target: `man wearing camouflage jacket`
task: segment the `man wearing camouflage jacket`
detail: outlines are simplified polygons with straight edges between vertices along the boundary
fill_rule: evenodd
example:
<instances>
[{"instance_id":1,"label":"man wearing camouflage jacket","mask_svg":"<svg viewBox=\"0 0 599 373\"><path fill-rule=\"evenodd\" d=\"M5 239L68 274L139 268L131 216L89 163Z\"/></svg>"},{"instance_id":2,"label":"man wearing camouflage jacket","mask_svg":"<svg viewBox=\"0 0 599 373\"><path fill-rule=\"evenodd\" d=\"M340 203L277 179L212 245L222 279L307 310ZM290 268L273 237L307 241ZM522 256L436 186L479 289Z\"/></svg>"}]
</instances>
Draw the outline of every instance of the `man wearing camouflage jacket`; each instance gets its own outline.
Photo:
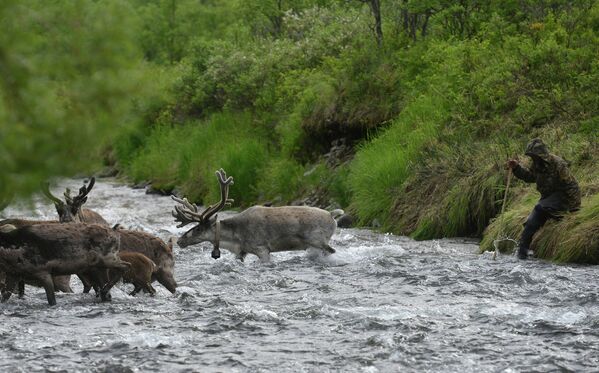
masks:
<instances>
[{"instance_id":1,"label":"man wearing camouflage jacket","mask_svg":"<svg viewBox=\"0 0 599 373\"><path fill-rule=\"evenodd\" d=\"M515 176L524 181L530 183L535 182L541 198L527 219L519 244L518 257L525 260L531 254L530 247L533 236L550 218L559 219L561 213L575 211L580 208L581 194L577 181L569 170L567 162L554 154L550 154L545 144L538 138L534 138L527 146L525 154L533 160L530 168L520 165L516 159L508 161L507 166L512 169Z\"/></svg>"}]
</instances>

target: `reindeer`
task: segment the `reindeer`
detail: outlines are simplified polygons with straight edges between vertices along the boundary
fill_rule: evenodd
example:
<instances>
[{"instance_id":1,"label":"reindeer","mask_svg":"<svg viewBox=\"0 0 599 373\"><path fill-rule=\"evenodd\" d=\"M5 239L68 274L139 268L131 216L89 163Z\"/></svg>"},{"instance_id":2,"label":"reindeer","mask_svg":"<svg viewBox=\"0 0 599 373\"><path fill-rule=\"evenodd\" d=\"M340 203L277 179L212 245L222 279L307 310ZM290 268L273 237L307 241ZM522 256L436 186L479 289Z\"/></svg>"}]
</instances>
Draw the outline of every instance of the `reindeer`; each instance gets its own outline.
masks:
<instances>
[{"instance_id":1,"label":"reindeer","mask_svg":"<svg viewBox=\"0 0 599 373\"><path fill-rule=\"evenodd\" d=\"M77 196L71 197L71 192L68 187L64 193L65 201L63 201L55 196L50 192L48 182L42 185L42 193L53 202L59 217L60 223L73 222L95 224L106 226L109 226L108 222L98 213L92 210L86 209L82 209L83 204L87 202L88 195L94 186L95 184L95 179L93 176L90 180L88 186L84 185L79 189L79 193Z\"/></svg>"},{"instance_id":2,"label":"reindeer","mask_svg":"<svg viewBox=\"0 0 599 373\"><path fill-rule=\"evenodd\" d=\"M68 223L73 222L94 224L98 224L104 226L109 226L108 222L98 213L89 209L83 209L82 206L87 202L88 196L95 184L95 178L91 177L87 186L84 184L79 190L79 195L71 197L71 191L68 187L63 194L65 199L64 201L52 194L49 188L49 183L42 184L42 191L45 196L52 201L58 214L60 223ZM101 284L108 282L108 273L104 270L94 270L97 273L81 273L77 274L84 287L83 292L88 293L93 287L97 295L100 295L100 290ZM91 278L96 279L94 282Z\"/></svg>"},{"instance_id":3,"label":"reindeer","mask_svg":"<svg viewBox=\"0 0 599 373\"><path fill-rule=\"evenodd\" d=\"M56 305L53 275L68 275L100 268L124 271L129 268L129 264L121 260L117 255L120 243L120 236L109 228L98 225L77 223L65 224L46 224L40 223L19 228L9 225L4 225L0 231L0 270L5 272L8 280L23 279L30 283L44 287L49 305ZM101 289L102 300L106 300L110 290L109 285ZM2 300L6 301L11 295L10 290L2 293Z\"/></svg>"},{"instance_id":4,"label":"reindeer","mask_svg":"<svg viewBox=\"0 0 599 373\"><path fill-rule=\"evenodd\" d=\"M129 295L134 296L142 289L153 297L156 292L151 284L153 275L157 270L155 263L144 255L140 253L132 252L119 252L118 255L121 260L130 264L130 268L124 272L112 270L109 272L110 282L108 286L111 287L122 278L124 283L130 283L134 285L134 290Z\"/></svg>"},{"instance_id":5,"label":"reindeer","mask_svg":"<svg viewBox=\"0 0 599 373\"><path fill-rule=\"evenodd\" d=\"M0 226L4 226L9 225L18 228L31 225L57 223L74 222L98 224L108 226L108 223L102 218L100 214L88 209L81 209L82 205L87 201L87 196L92 189L95 183L95 178L92 177L88 185L83 185L79 190L79 195L72 197L69 187L64 193L65 202L52 194L49 189L49 183L44 183L41 185L43 194L53 202L59 217L59 221L48 221L17 219L8 219L0 221ZM71 293L73 292L70 286L70 274L63 276L53 276L54 288L56 290ZM5 290L10 291L14 290L15 284L17 284L19 297L24 296L24 281L11 278L5 275L5 282L4 286ZM84 292L88 292L91 287L90 280L83 274L77 275L84 284Z\"/></svg>"},{"instance_id":6,"label":"reindeer","mask_svg":"<svg viewBox=\"0 0 599 373\"><path fill-rule=\"evenodd\" d=\"M171 247L167 246L161 239L145 232L124 229L117 223L112 229L119 234L121 242L120 252L137 252L144 255L155 263L157 268L152 274L152 281L157 281L167 288L171 293L175 293L177 284L174 278L174 259ZM69 188L64 192L65 202L52 195L47 184L43 190L45 195L53 201L61 222L77 222L103 225L108 226L107 222L97 213L88 209L82 209L82 205L86 203L88 194L94 186L95 180L92 176L88 185L81 187L77 196L71 197ZM81 273L77 275L84 285L83 293L88 293L93 287L98 295L98 290L108 281L108 275L103 270L102 273ZM93 282L90 277L99 279Z\"/></svg>"},{"instance_id":7,"label":"reindeer","mask_svg":"<svg viewBox=\"0 0 599 373\"><path fill-rule=\"evenodd\" d=\"M202 212L198 212L198 206L189 202L186 198L181 199L174 196L171 198L178 203L172 213L180 228L191 223L199 223L182 235L177 242L180 247L185 247L202 242L208 241L213 244L212 256L215 260L220 257L220 246L234 253L237 259L243 261L248 253L257 255L262 262L269 262L271 252L302 250L312 247L320 249L328 255L336 251L329 246L329 241L336 228L336 223L330 213L319 208L304 206L289 206L275 207L253 206L232 217L219 220L216 214L226 206L231 204L234 200L228 198L229 186L233 184L233 177L227 177L224 169L215 172L220 185L221 199L217 204L210 206Z\"/></svg>"}]
</instances>

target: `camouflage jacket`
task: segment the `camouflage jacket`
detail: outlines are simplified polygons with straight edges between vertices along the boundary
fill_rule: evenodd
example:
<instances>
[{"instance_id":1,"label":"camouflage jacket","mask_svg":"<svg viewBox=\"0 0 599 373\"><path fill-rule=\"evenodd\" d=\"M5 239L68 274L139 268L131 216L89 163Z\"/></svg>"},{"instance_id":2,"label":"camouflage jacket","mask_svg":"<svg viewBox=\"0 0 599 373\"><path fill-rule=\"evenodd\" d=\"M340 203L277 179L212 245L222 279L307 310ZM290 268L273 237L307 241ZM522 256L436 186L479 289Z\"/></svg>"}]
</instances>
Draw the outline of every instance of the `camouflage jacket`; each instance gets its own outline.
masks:
<instances>
[{"instance_id":1,"label":"camouflage jacket","mask_svg":"<svg viewBox=\"0 0 599 373\"><path fill-rule=\"evenodd\" d=\"M566 161L555 155L549 153L546 146L539 140L535 138L528 146L525 154L531 157L534 160L529 168L519 165L513 170L515 176L524 181L531 183L535 182L538 190L541 195L541 203L543 200L552 201L550 207L558 211L574 211L580 208L581 200L581 195L579 185L569 169Z\"/></svg>"}]
</instances>

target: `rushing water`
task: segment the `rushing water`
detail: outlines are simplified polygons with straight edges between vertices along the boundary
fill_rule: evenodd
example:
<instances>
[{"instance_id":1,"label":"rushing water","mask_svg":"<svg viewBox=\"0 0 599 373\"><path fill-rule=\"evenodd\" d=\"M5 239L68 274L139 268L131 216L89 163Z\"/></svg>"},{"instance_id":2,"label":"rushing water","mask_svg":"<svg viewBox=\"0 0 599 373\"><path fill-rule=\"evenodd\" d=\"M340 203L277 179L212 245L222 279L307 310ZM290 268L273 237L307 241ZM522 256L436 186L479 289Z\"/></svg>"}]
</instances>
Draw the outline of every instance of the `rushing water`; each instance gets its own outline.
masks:
<instances>
[{"instance_id":1,"label":"rushing water","mask_svg":"<svg viewBox=\"0 0 599 373\"><path fill-rule=\"evenodd\" d=\"M156 282L157 296L128 296L129 285L119 284L112 292L113 302L103 304L91 294L81 294L82 285L73 277L74 294L57 294L58 306L48 307L43 289L27 287L23 300L14 296L0 307L0 371L103 371L114 372L161 371L289 372L490 371L597 371L599 367L599 276L596 267L552 264L540 261L520 261L504 255L492 262L489 255L477 255L478 245L468 240L419 241L357 229L339 229L331 241L338 253L325 257L315 251L274 253L270 264L262 264L251 254L243 264L224 250L220 260L212 260L208 244L175 250L176 261L175 276L180 286L174 296ZM165 239L182 233L170 215L173 203L169 198L152 195L104 180L91 192L88 207L100 212L109 222L151 232ZM1 213L4 217L55 218L54 207L40 198L31 206L12 206ZM72 180L61 183L77 190L82 181Z\"/></svg>"}]
</instances>

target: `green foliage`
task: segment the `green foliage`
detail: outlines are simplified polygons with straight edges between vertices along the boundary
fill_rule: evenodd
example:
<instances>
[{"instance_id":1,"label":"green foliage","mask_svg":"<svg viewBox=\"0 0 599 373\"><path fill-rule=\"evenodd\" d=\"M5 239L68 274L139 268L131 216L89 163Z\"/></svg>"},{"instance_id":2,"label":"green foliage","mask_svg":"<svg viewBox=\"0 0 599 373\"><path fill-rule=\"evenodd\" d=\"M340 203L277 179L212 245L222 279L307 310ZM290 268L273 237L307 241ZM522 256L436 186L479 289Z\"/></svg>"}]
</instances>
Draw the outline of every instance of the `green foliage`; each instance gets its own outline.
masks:
<instances>
[{"instance_id":1,"label":"green foliage","mask_svg":"<svg viewBox=\"0 0 599 373\"><path fill-rule=\"evenodd\" d=\"M172 64L178 62L188 54L194 42L198 39L218 39L231 25L236 23L237 14L235 0L206 1L186 0L129 0L134 6L142 25L138 39L147 60L155 62Z\"/></svg>"},{"instance_id":2,"label":"green foliage","mask_svg":"<svg viewBox=\"0 0 599 373\"><path fill-rule=\"evenodd\" d=\"M260 200L268 200L276 202L290 201L302 196L301 193L305 192L302 186L302 180L304 171L304 167L295 161L285 157L271 159L261 171L261 176L256 189L260 191Z\"/></svg>"},{"instance_id":3,"label":"green foliage","mask_svg":"<svg viewBox=\"0 0 599 373\"><path fill-rule=\"evenodd\" d=\"M230 188L230 196L236 200L238 205L247 204L258 197L256 186L259 180L259 174L255 171L264 167L268 154L267 147L261 139L261 133L254 128L251 114L238 114L223 113L214 115L206 121L189 123L184 126L157 126L145 140L145 145L135 154L127 156L132 160L126 168L127 173L136 181L150 181L156 189L168 191L179 185L182 193L192 200L201 202L219 198L219 187L214 172L222 168L235 178L235 186Z\"/></svg>"},{"instance_id":4,"label":"green foliage","mask_svg":"<svg viewBox=\"0 0 599 373\"><path fill-rule=\"evenodd\" d=\"M89 0L71 1L9 0L0 2L0 82L0 201L14 194L27 195L39 188L39 183L50 176L89 172L100 163L102 148L118 127L132 121L132 98L134 94L143 100L144 88L144 70L135 37L139 25L130 15L132 10L125 1L116 0L99 2Z\"/></svg>"},{"instance_id":5,"label":"green foliage","mask_svg":"<svg viewBox=\"0 0 599 373\"><path fill-rule=\"evenodd\" d=\"M383 229L421 239L458 235L483 237L483 248L502 230L496 217L505 186L504 161L521 153L529 138L540 136L568 161L583 187L587 207L556 225L566 229L544 230L537 239L542 255L562 260L584 261L591 254L579 248L593 244L594 228L587 224L594 216L599 183L596 166L599 155L599 5L593 0L510 1L390 0L381 3L382 41L374 37L374 16L367 2L318 0L255 1L135 0L70 1L6 0L0 4L0 50L0 206L10 193L29 194L44 177L91 170L109 147L124 174L168 191L176 188L195 201L209 202L219 197L214 171L222 167L237 179L230 192L239 206L266 200L281 204L305 198L324 207L337 206L352 210L363 225L378 219ZM518 234L522 223L536 195L517 182L505 216L507 234ZM356 147L354 160L347 154L330 162L331 143L340 139ZM577 240L566 238L566 230L580 232ZM558 254L557 246L569 249Z\"/></svg>"},{"instance_id":6,"label":"green foliage","mask_svg":"<svg viewBox=\"0 0 599 373\"><path fill-rule=\"evenodd\" d=\"M390 226L389 207L393 205L394 196L400 192L400 187L409 175L411 162L418 157L425 146L436 137L439 124L446 120L447 112L445 105L442 99L432 96L422 96L404 109L388 130L368 143L357 153L350 172L349 181L353 195L352 207L357 212L362 224L368 224L373 218L381 218L384 226Z\"/></svg>"},{"instance_id":7,"label":"green foliage","mask_svg":"<svg viewBox=\"0 0 599 373\"><path fill-rule=\"evenodd\" d=\"M329 190L332 200L340 206L343 207L349 206L351 204L352 194L350 187L349 179L350 171L350 166L347 164L338 167L333 171L328 171L333 175L328 179L329 181L327 188Z\"/></svg>"},{"instance_id":8,"label":"green foliage","mask_svg":"<svg viewBox=\"0 0 599 373\"><path fill-rule=\"evenodd\" d=\"M282 35L277 39L255 39L250 42L234 40L216 40L209 42L197 42L193 44L187 60L191 67L187 75L183 77L183 85L179 90L178 107L189 113L207 113L224 109L229 110L241 110L251 108L265 111L270 110L278 103L287 106L290 102L280 103L280 97L286 93L278 91L282 81L294 75L294 71L303 71L319 66L327 56L336 56L348 45L359 32L360 23L352 22L354 14L344 14L334 8L330 9L306 9L299 18L295 13L284 13ZM243 8L253 6L244 4Z\"/></svg>"}]
</instances>

